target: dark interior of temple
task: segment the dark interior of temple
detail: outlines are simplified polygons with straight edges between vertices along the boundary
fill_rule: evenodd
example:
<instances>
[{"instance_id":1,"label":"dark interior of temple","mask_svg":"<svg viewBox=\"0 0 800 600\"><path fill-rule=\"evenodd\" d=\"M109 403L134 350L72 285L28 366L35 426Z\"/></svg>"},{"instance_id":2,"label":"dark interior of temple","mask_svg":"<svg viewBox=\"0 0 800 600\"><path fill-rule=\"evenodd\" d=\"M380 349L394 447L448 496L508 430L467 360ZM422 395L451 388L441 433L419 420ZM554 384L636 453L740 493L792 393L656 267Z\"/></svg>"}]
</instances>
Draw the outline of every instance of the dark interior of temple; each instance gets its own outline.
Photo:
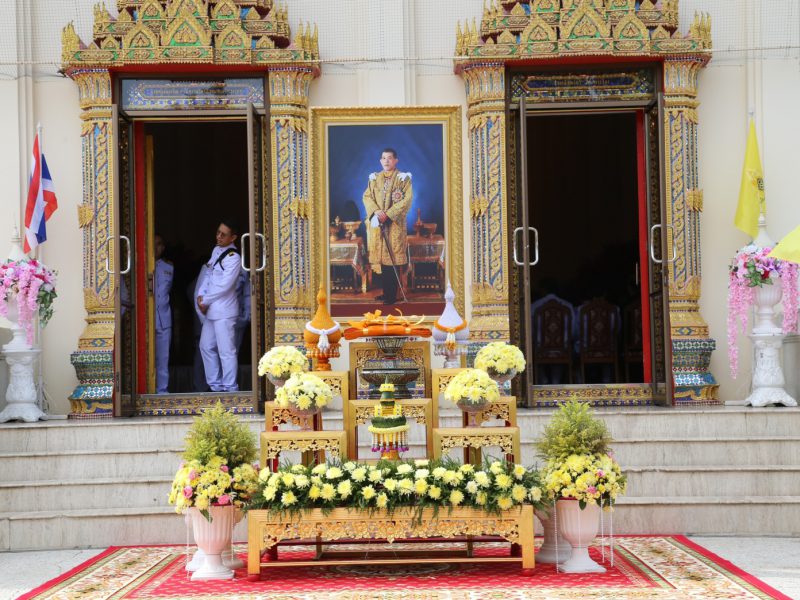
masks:
<instances>
[{"instance_id":1,"label":"dark interior of temple","mask_svg":"<svg viewBox=\"0 0 800 600\"><path fill-rule=\"evenodd\" d=\"M530 224L539 230L539 263L531 269L534 351L542 360L536 361L535 384L643 382L639 262L638 199L636 117L632 112L615 113L529 116L527 122ZM553 331L554 318L563 334L548 337L546 329ZM546 305L553 310L541 310Z\"/></svg>"},{"instance_id":2,"label":"dark interior of temple","mask_svg":"<svg viewBox=\"0 0 800 600\"><path fill-rule=\"evenodd\" d=\"M241 233L248 230L248 204L246 126L243 122L224 121L176 122L147 124L145 133L153 136L154 231L163 237L166 248L163 257L174 264L174 279L170 297L173 319L172 339L170 350L170 377L169 392L202 392L203 377L196 373L196 361L202 362L196 349L199 338L199 323L191 300L197 275L215 247L215 233L221 218L233 218L238 224ZM245 330L239 350L239 385L242 390L251 389L250 370L251 347L249 325Z\"/></svg>"}]
</instances>

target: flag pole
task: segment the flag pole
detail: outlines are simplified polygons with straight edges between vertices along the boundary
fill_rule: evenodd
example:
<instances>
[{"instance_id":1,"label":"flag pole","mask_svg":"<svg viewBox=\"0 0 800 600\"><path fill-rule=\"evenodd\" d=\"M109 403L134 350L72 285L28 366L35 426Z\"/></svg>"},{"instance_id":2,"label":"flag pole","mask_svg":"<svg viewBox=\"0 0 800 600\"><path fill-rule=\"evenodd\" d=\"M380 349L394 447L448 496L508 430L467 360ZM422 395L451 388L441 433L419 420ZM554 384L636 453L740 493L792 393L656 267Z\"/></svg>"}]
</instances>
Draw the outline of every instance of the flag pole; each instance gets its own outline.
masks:
<instances>
[{"instance_id":1,"label":"flag pole","mask_svg":"<svg viewBox=\"0 0 800 600\"><path fill-rule=\"evenodd\" d=\"M43 372L43 362L40 354L36 362L37 374L37 404L42 411L47 413L49 408L45 406ZM43 165L42 160L43 154L43 129L41 122L37 122L36 131L38 142L38 154L37 159L39 166L39 190L43 195ZM36 325L35 330L35 336L36 342L41 350L41 321L37 310L35 321ZM34 259L40 259L40 244L38 244L34 250Z\"/></svg>"}]
</instances>

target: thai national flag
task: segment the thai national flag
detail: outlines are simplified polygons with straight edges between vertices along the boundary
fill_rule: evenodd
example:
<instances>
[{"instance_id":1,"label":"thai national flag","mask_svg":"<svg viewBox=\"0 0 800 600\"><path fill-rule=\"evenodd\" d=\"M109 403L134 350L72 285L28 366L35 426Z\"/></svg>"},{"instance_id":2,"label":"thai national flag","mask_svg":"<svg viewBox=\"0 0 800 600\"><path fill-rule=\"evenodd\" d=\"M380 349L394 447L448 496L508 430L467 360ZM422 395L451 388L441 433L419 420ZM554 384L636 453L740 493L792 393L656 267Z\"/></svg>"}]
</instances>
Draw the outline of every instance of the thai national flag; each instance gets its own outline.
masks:
<instances>
[{"instance_id":1,"label":"thai national flag","mask_svg":"<svg viewBox=\"0 0 800 600\"><path fill-rule=\"evenodd\" d=\"M57 200L54 189L54 185L43 154L40 149L39 135L37 134L34 141L33 160L28 196L25 214L25 223L26 231L24 245L24 251L27 253L46 240L46 222L57 208Z\"/></svg>"}]
</instances>

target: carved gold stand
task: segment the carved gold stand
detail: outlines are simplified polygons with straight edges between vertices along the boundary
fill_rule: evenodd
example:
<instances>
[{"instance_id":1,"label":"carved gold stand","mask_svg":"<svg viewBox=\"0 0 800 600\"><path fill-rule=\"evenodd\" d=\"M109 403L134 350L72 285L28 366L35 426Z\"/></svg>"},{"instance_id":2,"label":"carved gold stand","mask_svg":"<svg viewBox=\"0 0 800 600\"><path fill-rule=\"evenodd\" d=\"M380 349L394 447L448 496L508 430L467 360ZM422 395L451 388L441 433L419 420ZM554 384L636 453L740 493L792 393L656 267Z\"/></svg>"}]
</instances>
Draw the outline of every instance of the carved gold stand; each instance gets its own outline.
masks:
<instances>
[{"instance_id":1,"label":"carved gold stand","mask_svg":"<svg viewBox=\"0 0 800 600\"><path fill-rule=\"evenodd\" d=\"M282 451L299 451L304 453L304 458L318 462L325 462L325 451L330 452L332 456L341 460L347 460L347 437L345 431L266 431L261 433L261 465L274 464L267 461L277 461Z\"/></svg>"},{"instance_id":2,"label":"carved gold stand","mask_svg":"<svg viewBox=\"0 0 800 600\"><path fill-rule=\"evenodd\" d=\"M521 458L520 447L520 431L518 427L472 427L470 428L434 428L433 433L434 452L433 458L438 459L450 449L459 447L468 448L499 447L505 453L507 461L514 462Z\"/></svg>"},{"instance_id":3,"label":"carved gold stand","mask_svg":"<svg viewBox=\"0 0 800 600\"><path fill-rule=\"evenodd\" d=\"M424 509L420 516L413 510L399 509L390 514L382 510L367 511L336 509L325 515L321 509L306 510L298 514L290 515L258 510L248 512L248 575L251 580L259 579L261 567L361 564L468 562L521 562L524 575L532 575L535 564L534 551L534 518L532 505L523 505L496 515L469 508L455 508L434 513L434 509ZM510 555L496 558L464 556L431 556L427 553L393 553L385 558L373 555L353 557L349 555L327 558L318 551L318 560L291 561L277 560L277 544L283 540L307 539L316 540L319 549L322 541L347 540L384 540L390 544L402 539L439 537L450 538L480 535L499 536L521 548L521 556ZM268 562L261 562L264 552L268 552Z\"/></svg>"}]
</instances>

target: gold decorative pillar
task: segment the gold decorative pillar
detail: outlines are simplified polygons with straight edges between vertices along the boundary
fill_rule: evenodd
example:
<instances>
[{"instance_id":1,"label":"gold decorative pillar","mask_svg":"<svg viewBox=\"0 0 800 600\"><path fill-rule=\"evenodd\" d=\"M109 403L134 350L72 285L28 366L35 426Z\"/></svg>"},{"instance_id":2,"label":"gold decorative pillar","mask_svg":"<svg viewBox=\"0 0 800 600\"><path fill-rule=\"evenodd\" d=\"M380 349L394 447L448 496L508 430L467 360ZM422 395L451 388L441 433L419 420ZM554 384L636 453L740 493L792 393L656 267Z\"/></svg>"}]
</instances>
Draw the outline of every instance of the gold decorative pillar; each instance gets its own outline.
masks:
<instances>
[{"instance_id":1,"label":"gold decorative pillar","mask_svg":"<svg viewBox=\"0 0 800 600\"><path fill-rule=\"evenodd\" d=\"M309 203L308 92L314 74L311 67L299 66L270 68L269 75L270 99L270 129L272 160L272 220L264 222L273 235L274 266L275 343L302 345L304 326L315 310L314 290L311 280L316 261L323 258L314 255L312 249L315 245L311 239L310 220L312 209Z\"/></svg>"},{"instance_id":2,"label":"gold decorative pillar","mask_svg":"<svg viewBox=\"0 0 800 600\"><path fill-rule=\"evenodd\" d=\"M81 134L83 166L83 202L78 207L78 222L83 231L83 284L87 326L80 336L77 349L70 357L80 383L70 396L71 408L70 417L111 417L113 412L115 289L114 279L106 270L106 262L114 264L113 245L107 243L110 237L118 233L113 230L114 210L115 142L112 138L111 103L111 78L107 69L78 68L69 70L67 74L78 84L82 125Z\"/></svg>"},{"instance_id":3,"label":"gold decorative pillar","mask_svg":"<svg viewBox=\"0 0 800 600\"><path fill-rule=\"evenodd\" d=\"M709 370L711 354L715 347L715 341L709 337L708 327L699 310L701 272L700 263L700 214L702 210L703 196L699 184L697 161L697 75L709 60L707 55L668 56L664 61L664 94L665 102L664 129L665 167L668 237L668 257L675 253L676 259L669 266L669 299L673 360L673 371L676 403L716 401L718 386Z\"/></svg>"},{"instance_id":4,"label":"gold decorative pillar","mask_svg":"<svg viewBox=\"0 0 800 600\"><path fill-rule=\"evenodd\" d=\"M471 290L472 302L472 317L470 323L470 340L479 344L497 340L509 341L509 265L507 253L507 211L505 146L506 142L505 81L505 66L498 62L476 62L465 66L461 73L465 83L468 107L467 113L471 171L469 206L471 218L472 280Z\"/></svg>"}]
</instances>

